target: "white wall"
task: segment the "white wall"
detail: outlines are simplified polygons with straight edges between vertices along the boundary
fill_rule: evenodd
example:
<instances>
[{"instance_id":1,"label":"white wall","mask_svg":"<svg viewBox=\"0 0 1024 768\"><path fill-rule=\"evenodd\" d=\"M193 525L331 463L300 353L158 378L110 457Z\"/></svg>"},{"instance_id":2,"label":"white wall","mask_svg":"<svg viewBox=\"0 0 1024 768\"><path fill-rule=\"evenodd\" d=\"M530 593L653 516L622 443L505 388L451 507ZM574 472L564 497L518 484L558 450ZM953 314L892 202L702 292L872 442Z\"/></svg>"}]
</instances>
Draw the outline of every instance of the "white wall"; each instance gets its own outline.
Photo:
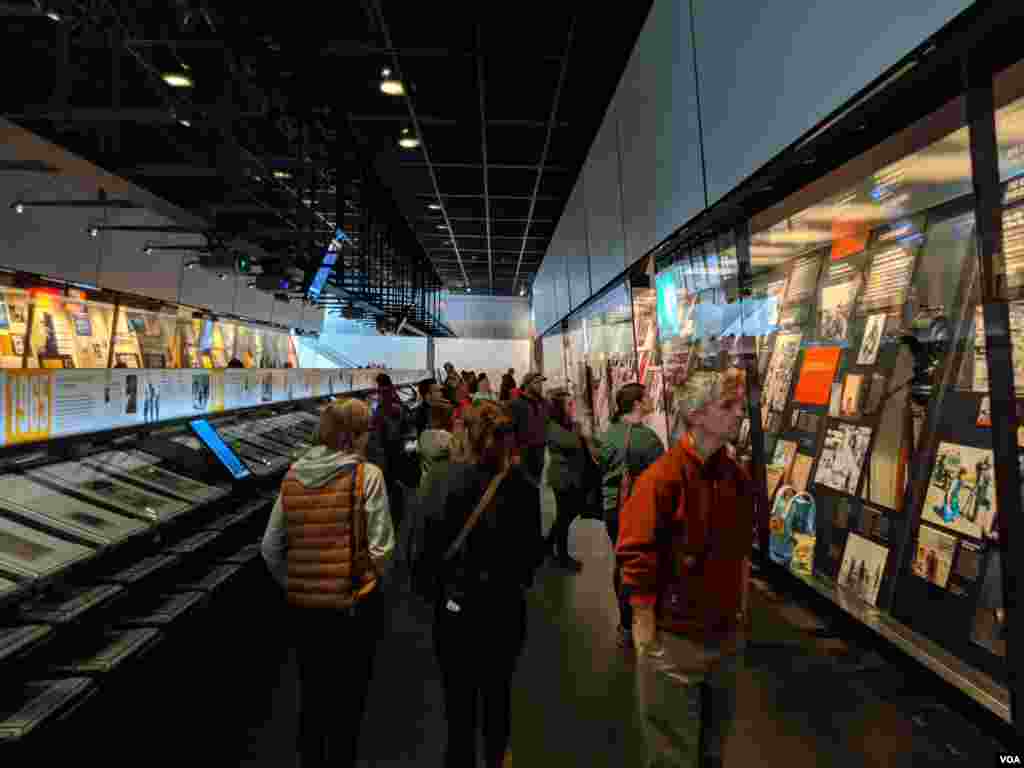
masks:
<instances>
[{"instance_id":1,"label":"white wall","mask_svg":"<svg viewBox=\"0 0 1024 768\"><path fill-rule=\"evenodd\" d=\"M529 299L513 297L478 296L446 293L444 297L447 307L445 314L445 321L452 331L460 337L483 339L504 339L529 338L531 326Z\"/></svg>"},{"instance_id":2,"label":"white wall","mask_svg":"<svg viewBox=\"0 0 1024 768\"><path fill-rule=\"evenodd\" d=\"M494 372L501 373L510 368L514 368L517 381L521 381L523 375L530 370L530 356L531 342L527 340L505 340L450 338L436 338L435 343L435 364L439 369L447 362L451 362L458 371L471 370L475 372L488 371L488 376L492 379L492 388L497 392L500 382L500 376L494 378Z\"/></svg>"},{"instance_id":3,"label":"white wall","mask_svg":"<svg viewBox=\"0 0 1024 768\"><path fill-rule=\"evenodd\" d=\"M738 0L694 0L692 18L689 0L655 0L532 286L536 331L545 331L676 230L725 195L972 4L969 0L860 0L787 0L769 4ZM701 161L701 137L705 148L706 180Z\"/></svg>"}]
</instances>

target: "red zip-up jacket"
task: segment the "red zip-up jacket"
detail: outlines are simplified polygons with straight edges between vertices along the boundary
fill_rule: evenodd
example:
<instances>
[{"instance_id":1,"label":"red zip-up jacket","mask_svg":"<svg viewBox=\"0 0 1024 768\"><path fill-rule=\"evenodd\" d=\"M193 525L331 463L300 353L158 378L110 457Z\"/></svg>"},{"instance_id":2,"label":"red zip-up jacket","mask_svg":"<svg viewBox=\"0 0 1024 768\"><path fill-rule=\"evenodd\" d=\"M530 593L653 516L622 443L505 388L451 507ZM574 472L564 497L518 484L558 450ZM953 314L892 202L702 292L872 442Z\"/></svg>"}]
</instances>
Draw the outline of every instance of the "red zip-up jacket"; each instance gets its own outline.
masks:
<instances>
[{"instance_id":1,"label":"red zip-up jacket","mask_svg":"<svg viewBox=\"0 0 1024 768\"><path fill-rule=\"evenodd\" d=\"M748 474L722 449L703 462L686 436L641 475L621 513L616 556L622 571L623 590L634 607L654 605L658 628L698 638L725 636L735 630L742 603L747 560L751 555L754 506L753 486Z\"/></svg>"}]
</instances>

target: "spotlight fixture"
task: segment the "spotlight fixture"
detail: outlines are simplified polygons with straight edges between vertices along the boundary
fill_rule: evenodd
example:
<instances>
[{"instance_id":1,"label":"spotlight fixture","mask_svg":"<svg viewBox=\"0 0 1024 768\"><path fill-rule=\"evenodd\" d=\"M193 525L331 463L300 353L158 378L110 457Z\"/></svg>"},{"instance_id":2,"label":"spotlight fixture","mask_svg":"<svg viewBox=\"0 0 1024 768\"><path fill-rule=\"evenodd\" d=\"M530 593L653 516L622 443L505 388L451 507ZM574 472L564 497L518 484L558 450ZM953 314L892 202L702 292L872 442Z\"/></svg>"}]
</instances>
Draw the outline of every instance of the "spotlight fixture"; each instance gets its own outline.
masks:
<instances>
[{"instance_id":1,"label":"spotlight fixture","mask_svg":"<svg viewBox=\"0 0 1024 768\"><path fill-rule=\"evenodd\" d=\"M405 95L405 89L403 83L392 77L391 69L384 68L381 73L382 79L380 85L381 92L390 96L401 96Z\"/></svg>"},{"instance_id":2,"label":"spotlight fixture","mask_svg":"<svg viewBox=\"0 0 1024 768\"><path fill-rule=\"evenodd\" d=\"M144 250L144 252L147 256L151 256L153 253L153 249L151 246L147 246Z\"/></svg>"},{"instance_id":3,"label":"spotlight fixture","mask_svg":"<svg viewBox=\"0 0 1024 768\"><path fill-rule=\"evenodd\" d=\"M189 120L185 119L182 119L178 121L180 125L187 128L190 128L192 124Z\"/></svg>"},{"instance_id":4,"label":"spotlight fixture","mask_svg":"<svg viewBox=\"0 0 1024 768\"><path fill-rule=\"evenodd\" d=\"M223 281L227 280L227 276L228 277L226 273L221 273L219 274L219 278L222 282Z\"/></svg>"},{"instance_id":5,"label":"spotlight fixture","mask_svg":"<svg viewBox=\"0 0 1024 768\"><path fill-rule=\"evenodd\" d=\"M88 233L90 237L94 238L98 237L99 232L98 228L94 226L88 229Z\"/></svg>"},{"instance_id":6,"label":"spotlight fixture","mask_svg":"<svg viewBox=\"0 0 1024 768\"><path fill-rule=\"evenodd\" d=\"M414 134L413 134L410 128L404 128L401 132L401 136L399 139L399 146L404 149L414 149L420 146L420 139Z\"/></svg>"},{"instance_id":7,"label":"spotlight fixture","mask_svg":"<svg viewBox=\"0 0 1024 768\"><path fill-rule=\"evenodd\" d=\"M519 295L522 297L526 295L526 290L525 286L524 286L520 288L520 290Z\"/></svg>"},{"instance_id":8,"label":"spotlight fixture","mask_svg":"<svg viewBox=\"0 0 1024 768\"><path fill-rule=\"evenodd\" d=\"M440 211L442 208L440 204L434 203L432 203L428 205L428 209L434 211Z\"/></svg>"},{"instance_id":9,"label":"spotlight fixture","mask_svg":"<svg viewBox=\"0 0 1024 768\"><path fill-rule=\"evenodd\" d=\"M56 23L60 23L61 19L60 14L55 11L51 10L46 12L46 17Z\"/></svg>"},{"instance_id":10,"label":"spotlight fixture","mask_svg":"<svg viewBox=\"0 0 1024 768\"><path fill-rule=\"evenodd\" d=\"M472 291L472 287L468 285L466 287L466 291L467 293L471 293Z\"/></svg>"},{"instance_id":11,"label":"spotlight fixture","mask_svg":"<svg viewBox=\"0 0 1024 768\"><path fill-rule=\"evenodd\" d=\"M164 72L162 78L167 85L176 88L191 88L194 84L192 78L187 74L183 72Z\"/></svg>"},{"instance_id":12,"label":"spotlight fixture","mask_svg":"<svg viewBox=\"0 0 1024 768\"><path fill-rule=\"evenodd\" d=\"M12 207L17 214L23 214L25 210L25 206L21 201L14 203Z\"/></svg>"},{"instance_id":13,"label":"spotlight fixture","mask_svg":"<svg viewBox=\"0 0 1024 768\"><path fill-rule=\"evenodd\" d=\"M274 170L273 173L273 178L283 180L291 179L292 175L288 171L280 170Z\"/></svg>"}]
</instances>

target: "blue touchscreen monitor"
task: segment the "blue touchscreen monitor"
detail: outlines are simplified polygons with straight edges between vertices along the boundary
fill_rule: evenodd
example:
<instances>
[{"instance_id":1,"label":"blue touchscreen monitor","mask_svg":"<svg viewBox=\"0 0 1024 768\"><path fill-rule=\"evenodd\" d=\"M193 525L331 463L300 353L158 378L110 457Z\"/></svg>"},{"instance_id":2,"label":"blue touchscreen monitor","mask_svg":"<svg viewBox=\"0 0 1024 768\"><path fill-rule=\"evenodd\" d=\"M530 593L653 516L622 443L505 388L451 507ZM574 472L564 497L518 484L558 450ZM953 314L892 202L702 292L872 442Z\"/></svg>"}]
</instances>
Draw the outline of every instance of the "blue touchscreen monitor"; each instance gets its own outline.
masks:
<instances>
[{"instance_id":1,"label":"blue touchscreen monitor","mask_svg":"<svg viewBox=\"0 0 1024 768\"><path fill-rule=\"evenodd\" d=\"M196 419L189 422L191 428L202 443L213 453L223 466L227 469L234 479L239 480L250 477L251 471L237 455L223 440L217 431L204 419Z\"/></svg>"}]
</instances>

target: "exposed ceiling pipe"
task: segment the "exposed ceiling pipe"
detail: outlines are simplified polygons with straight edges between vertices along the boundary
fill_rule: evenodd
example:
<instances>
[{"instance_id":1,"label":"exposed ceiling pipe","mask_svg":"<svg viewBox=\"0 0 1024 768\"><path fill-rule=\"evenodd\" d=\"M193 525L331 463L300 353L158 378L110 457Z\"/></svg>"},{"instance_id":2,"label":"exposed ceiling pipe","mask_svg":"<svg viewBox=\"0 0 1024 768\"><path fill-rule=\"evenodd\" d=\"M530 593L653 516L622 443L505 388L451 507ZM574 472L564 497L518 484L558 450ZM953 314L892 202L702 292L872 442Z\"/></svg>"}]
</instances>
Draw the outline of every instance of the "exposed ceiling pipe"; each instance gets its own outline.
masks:
<instances>
[{"instance_id":1,"label":"exposed ceiling pipe","mask_svg":"<svg viewBox=\"0 0 1024 768\"><path fill-rule=\"evenodd\" d=\"M523 253L525 252L528 237L543 174L549 150L561 94L567 71L577 17L573 16L570 22L565 55L562 60L559 78L554 97L543 149L528 213L528 218L523 237L523 242L513 284L514 285L518 280Z\"/></svg>"}]
</instances>

